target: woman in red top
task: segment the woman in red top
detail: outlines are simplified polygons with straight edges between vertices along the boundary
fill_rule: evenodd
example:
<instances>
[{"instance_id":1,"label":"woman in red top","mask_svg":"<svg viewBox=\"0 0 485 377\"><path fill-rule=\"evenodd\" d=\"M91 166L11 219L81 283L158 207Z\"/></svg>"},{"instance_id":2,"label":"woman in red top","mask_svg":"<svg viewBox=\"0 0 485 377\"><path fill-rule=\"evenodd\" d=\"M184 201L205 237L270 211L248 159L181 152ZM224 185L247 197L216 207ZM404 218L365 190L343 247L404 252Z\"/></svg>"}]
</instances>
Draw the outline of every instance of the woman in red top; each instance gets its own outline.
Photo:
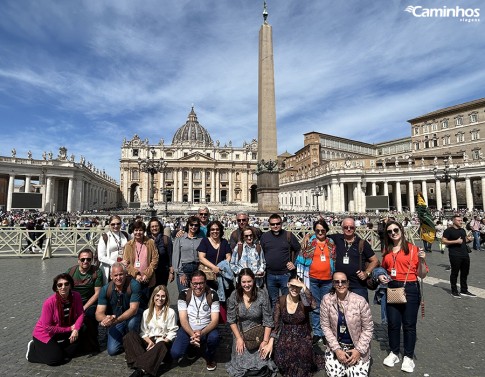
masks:
<instances>
[{"instance_id":1,"label":"woman in red top","mask_svg":"<svg viewBox=\"0 0 485 377\"><path fill-rule=\"evenodd\" d=\"M389 345L391 350L390 354L384 359L384 365L392 367L399 362L400 340L401 326L403 330L404 357L401 370L410 373L414 371L414 363L413 358L416 340L416 325L421 296L417 277L425 278L428 268L425 262L425 253L423 249L406 241L403 226L395 221L390 221L386 225L385 248L382 259L382 267L386 269L391 279L388 284L389 288L405 287L407 303L401 304L387 304L388 330Z\"/></svg>"}]
</instances>

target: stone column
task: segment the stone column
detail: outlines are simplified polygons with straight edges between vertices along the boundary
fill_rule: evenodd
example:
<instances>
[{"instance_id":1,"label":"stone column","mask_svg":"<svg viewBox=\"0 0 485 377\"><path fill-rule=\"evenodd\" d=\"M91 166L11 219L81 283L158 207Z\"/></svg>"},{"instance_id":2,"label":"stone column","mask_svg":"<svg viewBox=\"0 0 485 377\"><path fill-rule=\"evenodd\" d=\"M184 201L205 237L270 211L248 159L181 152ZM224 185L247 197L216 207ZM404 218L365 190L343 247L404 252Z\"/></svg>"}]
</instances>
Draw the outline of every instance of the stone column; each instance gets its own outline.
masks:
<instances>
[{"instance_id":1,"label":"stone column","mask_svg":"<svg viewBox=\"0 0 485 377\"><path fill-rule=\"evenodd\" d=\"M7 198L7 211L11 211L12 207L12 202L14 189L15 185L14 186L15 180L15 175L11 174L9 176L9 180Z\"/></svg>"},{"instance_id":2,"label":"stone column","mask_svg":"<svg viewBox=\"0 0 485 377\"><path fill-rule=\"evenodd\" d=\"M193 202L193 170L194 169L190 168L188 170L188 179L189 177L188 186L188 202L191 203Z\"/></svg>"},{"instance_id":3,"label":"stone column","mask_svg":"<svg viewBox=\"0 0 485 377\"><path fill-rule=\"evenodd\" d=\"M429 205L428 201L427 188L427 184L425 180L422 180L421 183L421 187L423 198L427 205Z\"/></svg>"},{"instance_id":4,"label":"stone column","mask_svg":"<svg viewBox=\"0 0 485 377\"><path fill-rule=\"evenodd\" d=\"M206 183L206 171L203 167L203 169L201 169L201 184L200 197L200 201L201 203L205 203Z\"/></svg>"},{"instance_id":5,"label":"stone column","mask_svg":"<svg viewBox=\"0 0 485 377\"><path fill-rule=\"evenodd\" d=\"M227 200L229 203L234 201L233 188L233 170L231 169L229 169L229 173L228 178L229 178L228 191L228 195Z\"/></svg>"},{"instance_id":6,"label":"stone column","mask_svg":"<svg viewBox=\"0 0 485 377\"><path fill-rule=\"evenodd\" d=\"M482 177L481 180L481 189L482 205L484 209L485 207L485 177Z\"/></svg>"},{"instance_id":7,"label":"stone column","mask_svg":"<svg viewBox=\"0 0 485 377\"><path fill-rule=\"evenodd\" d=\"M181 203L182 203L183 199L183 175L182 168L178 169L178 202Z\"/></svg>"},{"instance_id":8,"label":"stone column","mask_svg":"<svg viewBox=\"0 0 485 377\"><path fill-rule=\"evenodd\" d=\"M30 193L31 177L32 176L26 176L25 179L24 188L24 192L26 193Z\"/></svg>"},{"instance_id":9,"label":"stone column","mask_svg":"<svg viewBox=\"0 0 485 377\"><path fill-rule=\"evenodd\" d=\"M178 174L177 169L173 168L172 171L173 181L172 198L172 202L177 202L178 200L178 184L179 186L178 179Z\"/></svg>"},{"instance_id":10,"label":"stone column","mask_svg":"<svg viewBox=\"0 0 485 377\"><path fill-rule=\"evenodd\" d=\"M342 182L340 182L340 203L339 208L340 206L340 211L345 211L345 184Z\"/></svg>"},{"instance_id":11,"label":"stone column","mask_svg":"<svg viewBox=\"0 0 485 377\"><path fill-rule=\"evenodd\" d=\"M356 209L357 207L357 212L364 212L365 202L365 194L364 194L362 189L362 185L360 181L358 181L357 184L357 202Z\"/></svg>"},{"instance_id":12,"label":"stone column","mask_svg":"<svg viewBox=\"0 0 485 377\"><path fill-rule=\"evenodd\" d=\"M215 196L215 202L220 203L220 169L216 169L216 173Z\"/></svg>"},{"instance_id":13,"label":"stone column","mask_svg":"<svg viewBox=\"0 0 485 377\"><path fill-rule=\"evenodd\" d=\"M77 211L83 211L82 204L84 201L83 193L84 183L81 178L77 180L77 181L74 199L75 201L75 206L74 210Z\"/></svg>"},{"instance_id":14,"label":"stone column","mask_svg":"<svg viewBox=\"0 0 485 377\"><path fill-rule=\"evenodd\" d=\"M376 196L377 195L377 191L376 182L372 182L371 185L371 191L372 189L371 194L372 196Z\"/></svg>"},{"instance_id":15,"label":"stone column","mask_svg":"<svg viewBox=\"0 0 485 377\"><path fill-rule=\"evenodd\" d=\"M472 210L474 206L473 199L472 189L471 184L471 179L468 177L465 178L466 196L466 200L467 208L470 210Z\"/></svg>"},{"instance_id":16,"label":"stone column","mask_svg":"<svg viewBox=\"0 0 485 377\"><path fill-rule=\"evenodd\" d=\"M46 182L46 197L44 211L50 212L53 208L52 197L52 179L51 177L47 177Z\"/></svg>"},{"instance_id":17,"label":"stone column","mask_svg":"<svg viewBox=\"0 0 485 377\"><path fill-rule=\"evenodd\" d=\"M216 183L216 179L217 169L213 169L211 176L211 202L215 202Z\"/></svg>"},{"instance_id":18,"label":"stone column","mask_svg":"<svg viewBox=\"0 0 485 377\"><path fill-rule=\"evenodd\" d=\"M440 210L443 208L442 198L441 191L440 180L436 179L435 184L436 202L437 209Z\"/></svg>"},{"instance_id":19,"label":"stone column","mask_svg":"<svg viewBox=\"0 0 485 377\"><path fill-rule=\"evenodd\" d=\"M67 212L72 212L73 210L72 206L73 198L73 178L69 178L68 184L67 201Z\"/></svg>"},{"instance_id":20,"label":"stone column","mask_svg":"<svg viewBox=\"0 0 485 377\"><path fill-rule=\"evenodd\" d=\"M397 211L402 212L402 203L400 182L399 180L395 182L396 194L395 192L396 202L396 207Z\"/></svg>"},{"instance_id":21,"label":"stone column","mask_svg":"<svg viewBox=\"0 0 485 377\"><path fill-rule=\"evenodd\" d=\"M408 184L408 201L411 214L415 212L415 204L414 191L413 182L411 179Z\"/></svg>"},{"instance_id":22,"label":"stone column","mask_svg":"<svg viewBox=\"0 0 485 377\"><path fill-rule=\"evenodd\" d=\"M456 188L456 184L455 179L450 179L450 193L451 207L452 209L456 209L458 208L457 201Z\"/></svg>"}]
</instances>

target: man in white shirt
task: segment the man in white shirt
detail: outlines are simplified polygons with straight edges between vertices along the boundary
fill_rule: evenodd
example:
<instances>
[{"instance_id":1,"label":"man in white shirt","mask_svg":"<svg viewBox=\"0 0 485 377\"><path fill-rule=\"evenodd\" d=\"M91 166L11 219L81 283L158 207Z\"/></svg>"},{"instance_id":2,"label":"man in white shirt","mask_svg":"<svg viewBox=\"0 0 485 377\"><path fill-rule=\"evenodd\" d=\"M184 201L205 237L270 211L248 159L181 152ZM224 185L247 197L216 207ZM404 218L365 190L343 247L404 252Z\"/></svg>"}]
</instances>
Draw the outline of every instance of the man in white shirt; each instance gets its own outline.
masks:
<instances>
[{"instance_id":1,"label":"man in white shirt","mask_svg":"<svg viewBox=\"0 0 485 377\"><path fill-rule=\"evenodd\" d=\"M178 360L185 355L189 346L200 348L202 343L205 343L204 354L207 370L212 371L217 368L217 363L214 361L216 350L219 344L219 333L217 327L219 320L219 299L217 293L213 290L206 286L206 276L202 271L196 270L193 274L191 280L191 287L180 292L178 300L178 310L181 327L179 329L175 340L171 350L171 355L174 360Z\"/></svg>"}]
</instances>

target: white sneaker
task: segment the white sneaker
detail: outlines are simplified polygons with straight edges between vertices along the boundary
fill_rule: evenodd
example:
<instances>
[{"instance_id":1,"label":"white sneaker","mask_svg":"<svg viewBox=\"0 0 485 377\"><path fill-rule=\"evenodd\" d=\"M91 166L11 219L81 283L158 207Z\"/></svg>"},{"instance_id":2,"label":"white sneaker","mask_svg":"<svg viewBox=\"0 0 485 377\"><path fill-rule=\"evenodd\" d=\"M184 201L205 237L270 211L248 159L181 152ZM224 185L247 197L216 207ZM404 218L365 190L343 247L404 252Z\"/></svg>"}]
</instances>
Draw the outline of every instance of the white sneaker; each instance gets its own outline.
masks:
<instances>
[{"instance_id":1,"label":"white sneaker","mask_svg":"<svg viewBox=\"0 0 485 377\"><path fill-rule=\"evenodd\" d=\"M29 356L31 344L33 343L33 340L31 340L28 342L27 349L26 356L25 356L28 362L29 358L28 358Z\"/></svg>"},{"instance_id":2,"label":"white sneaker","mask_svg":"<svg viewBox=\"0 0 485 377\"><path fill-rule=\"evenodd\" d=\"M406 372L411 373L414 371L415 365L414 361L410 358L406 356L404 356L402 364L401 370Z\"/></svg>"},{"instance_id":3,"label":"white sneaker","mask_svg":"<svg viewBox=\"0 0 485 377\"><path fill-rule=\"evenodd\" d=\"M394 365L400 361L399 357L391 351L388 356L384 359L383 364L389 367L393 367Z\"/></svg>"}]
</instances>

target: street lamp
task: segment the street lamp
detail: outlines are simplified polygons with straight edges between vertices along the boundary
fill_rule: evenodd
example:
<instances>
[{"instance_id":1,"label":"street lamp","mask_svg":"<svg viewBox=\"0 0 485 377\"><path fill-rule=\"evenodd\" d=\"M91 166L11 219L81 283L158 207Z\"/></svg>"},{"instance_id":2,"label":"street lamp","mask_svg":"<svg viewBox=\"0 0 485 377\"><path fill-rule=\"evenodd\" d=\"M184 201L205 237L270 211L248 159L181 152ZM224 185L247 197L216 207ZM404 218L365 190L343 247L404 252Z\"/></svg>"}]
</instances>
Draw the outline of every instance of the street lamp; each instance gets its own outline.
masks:
<instances>
[{"instance_id":1,"label":"street lamp","mask_svg":"<svg viewBox=\"0 0 485 377\"><path fill-rule=\"evenodd\" d=\"M434 167L433 172L435 179L441 181L445 181L446 194L445 208L444 210L445 216L451 215L452 211L450 198L450 194L448 189L448 185L451 179L456 179L459 177L459 173L460 167L456 166L453 170L449 165L449 159L444 157L444 169L439 169L436 167Z\"/></svg>"},{"instance_id":2,"label":"street lamp","mask_svg":"<svg viewBox=\"0 0 485 377\"><path fill-rule=\"evenodd\" d=\"M143 159L139 157L138 159L139 171L145 172L149 174L151 179L150 182L149 202L147 212L151 217L155 217L157 212L154 208L154 189L155 191L154 182L154 175L159 172L163 172L167 166L167 162L163 160L163 158L156 160L155 157L156 152L153 147L149 150L149 154L151 154L151 159L149 155Z\"/></svg>"},{"instance_id":3,"label":"street lamp","mask_svg":"<svg viewBox=\"0 0 485 377\"><path fill-rule=\"evenodd\" d=\"M319 211L319 202L318 198L324 194L323 190L320 188L316 188L311 191L312 195L312 196L316 197L316 207L318 213Z\"/></svg>"},{"instance_id":4,"label":"street lamp","mask_svg":"<svg viewBox=\"0 0 485 377\"><path fill-rule=\"evenodd\" d=\"M160 191L164 196L165 206L165 217L168 217L168 202L167 195L171 193L171 190L170 190L166 188L161 188Z\"/></svg>"}]
</instances>

